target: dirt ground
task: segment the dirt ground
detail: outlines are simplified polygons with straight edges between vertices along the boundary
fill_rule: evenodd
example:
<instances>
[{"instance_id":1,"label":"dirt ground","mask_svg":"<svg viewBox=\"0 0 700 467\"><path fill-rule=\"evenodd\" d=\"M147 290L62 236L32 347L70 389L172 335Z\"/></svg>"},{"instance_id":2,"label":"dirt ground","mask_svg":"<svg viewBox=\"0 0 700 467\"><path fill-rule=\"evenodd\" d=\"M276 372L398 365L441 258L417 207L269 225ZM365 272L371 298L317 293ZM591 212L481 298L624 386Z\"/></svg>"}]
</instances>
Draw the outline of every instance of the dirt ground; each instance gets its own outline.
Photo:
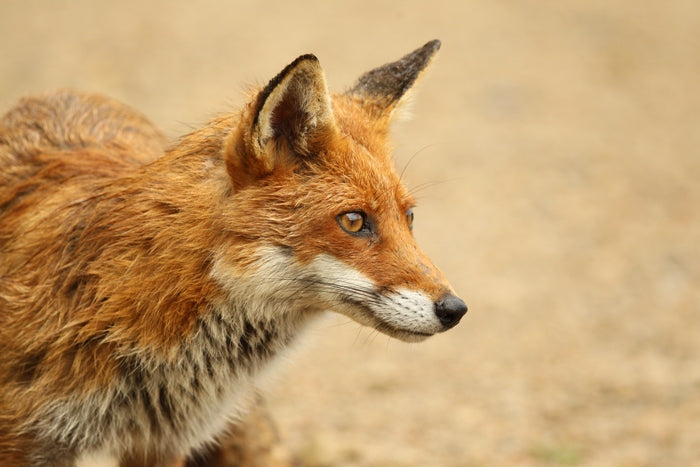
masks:
<instances>
[{"instance_id":1,"label":"dirt ground","mask_svg":"<svg viewBox=\"0 0 700 467\"><path fill-rule=\"evenodd\" d=\"M418 345L399 343L335 316L317 326L312 337L270 387L270 403L285 441L307 466L446 466L495 465L687 466L700 464L700 4L695 1L642 2L627 0L447 2L433 1L286 2L86 1L61 2L5 0L0 5L0 106L4 110L21 95L66 86L111 94L139 108L173 136L243 102L246 83L264 83L299 54L313 52L319 56L332 89L343 90L367 69L394 59L436 37L443 40L441 53L414 98L413 119L395 126L396 160L420 195L414 232L471 308L458 328Z\"/></svg>"}]
</instances>

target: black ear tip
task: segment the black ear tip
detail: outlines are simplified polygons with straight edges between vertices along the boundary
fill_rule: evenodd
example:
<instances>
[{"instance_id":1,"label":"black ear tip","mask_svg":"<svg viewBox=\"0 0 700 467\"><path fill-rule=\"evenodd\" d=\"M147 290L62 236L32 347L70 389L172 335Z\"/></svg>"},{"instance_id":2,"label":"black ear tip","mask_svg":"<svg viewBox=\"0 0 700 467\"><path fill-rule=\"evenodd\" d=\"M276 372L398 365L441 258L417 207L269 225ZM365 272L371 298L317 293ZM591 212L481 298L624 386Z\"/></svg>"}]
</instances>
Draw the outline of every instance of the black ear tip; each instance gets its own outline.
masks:
<instances>
[{"instance_id":1,"label":"black ear tip","mask_svg":"<svg viewBox=\"0 0 700 467\"><path fill-rule=\"evenodd\" d=\"M298 63L304 61L308 61L319 62L319 59L313 54L305 54L300 56L292 63Z\"/></svg>"},{"instance_id":2,"label":"black ear tip","mask_svg":"<svg viewBox=\"0 0 700 467\"><path fill-rule=\"evenodd\" d=\"M433 39L435 40L430 41L423 46L424 49L427 49L433 52L435 52L439 50L441 46L441 41L438 39Z\"/></svg>"},{"instance_id":3,"label":"black ear tip","mask_svg":"<svg viewBox=\"0 0 700 467\"><path fill-rule=\"evenodd\" d=\"M440 50L442 44L439 39L435 39L428 42L424 45L409 55L412 55L423 60L425 64Z\"/></svg>"},{"instance_id":4,"label":"black ear tip","mask_svg":"<svg viewBox=\"0 0 700 467\"><path fill-rule=\"evenodd\" d=\"M310 54L305 54L298 57L283 69L278 75L278 77L282 77L288 74L292 70L296 68L300 64L306 62L312 62L318 65L320 62L316 55L309 53Z\"/></svg>"},{"instance_id":5,"label":"black ear tip","mask_svg":"<svg viewBox=\"0 0 700 467\"><path fill-rule=\"evenodd\" d=\"M370 99L381 102L374 111L380 114L386 111L393 111L396 105L416 81L429 64L441 46L441 40L435 39L428 42L397 60L373 69L362 75L348 94Z\"/></svg>"}]
</instances>

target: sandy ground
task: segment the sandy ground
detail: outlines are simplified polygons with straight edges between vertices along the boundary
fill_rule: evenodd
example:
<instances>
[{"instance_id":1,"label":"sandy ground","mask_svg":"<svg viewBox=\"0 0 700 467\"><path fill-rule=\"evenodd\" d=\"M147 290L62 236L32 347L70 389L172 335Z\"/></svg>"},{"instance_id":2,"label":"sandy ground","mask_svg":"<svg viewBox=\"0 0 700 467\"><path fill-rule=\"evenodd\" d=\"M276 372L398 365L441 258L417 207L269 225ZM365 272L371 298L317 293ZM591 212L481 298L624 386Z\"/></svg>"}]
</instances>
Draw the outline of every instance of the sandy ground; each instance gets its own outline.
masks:
<instances>
[{"instance_id":1,"label":"sandy ground","mask_svg":"<svg viewBox=\"0 0 700 467\"><path fill-rule=\"evenodd\" d=\"M585 0L571 1L415 2L411 1L307 2L268 1L259 3L162 1L70 2L5 0L0 5L0 104L3 110L23 94L65 86L107 93L140 108L173 136L243 102L245 83L264 83L300 53L317 53L333 89L342 90L369 68L394 59L435 37L444 40L441 54L416 95L412 120L396 125L396 160L419 195L415 232L420 242L470 305L470 312L457 329L416 346L396 342L337 317L316 326L310 343L280 375L269 396L285 442L310 466L615 465L692 465L700 460L700 4L694 0L659 2Z\"/></svg>"}]
</instances>

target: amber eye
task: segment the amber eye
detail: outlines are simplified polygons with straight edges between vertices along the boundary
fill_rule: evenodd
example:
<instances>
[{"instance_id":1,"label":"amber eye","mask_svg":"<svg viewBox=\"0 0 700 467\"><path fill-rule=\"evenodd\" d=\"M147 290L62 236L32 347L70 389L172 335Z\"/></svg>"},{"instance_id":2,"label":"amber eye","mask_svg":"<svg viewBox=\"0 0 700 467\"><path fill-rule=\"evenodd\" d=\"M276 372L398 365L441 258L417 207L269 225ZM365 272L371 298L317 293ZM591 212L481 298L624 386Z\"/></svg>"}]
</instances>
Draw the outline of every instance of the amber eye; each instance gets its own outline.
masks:
<instances>
[{"instance_id":1,"label":"amber eye","mask_svg":"<svg viewBox=\"0 0 700 467\"><path fill-rule=\"evenodd\" d=\"M365 215L360 212L356 212L349 212L339 215L337 218L340 225L345 231L352 234L356 234L360 233L364 230L367 230L365 219Z\"/></svg>"},{"instance_id":2,"label":"amber eye","mask_svg":"<svg viewBox=\"0 0 700 467\"><path fill-rule=\"evenodd\" d=\"M414 209L410 208L406 211L406 219L410 230L411 229L413 228L414 214L413 210Z\"/></svg>"}]
</instances>

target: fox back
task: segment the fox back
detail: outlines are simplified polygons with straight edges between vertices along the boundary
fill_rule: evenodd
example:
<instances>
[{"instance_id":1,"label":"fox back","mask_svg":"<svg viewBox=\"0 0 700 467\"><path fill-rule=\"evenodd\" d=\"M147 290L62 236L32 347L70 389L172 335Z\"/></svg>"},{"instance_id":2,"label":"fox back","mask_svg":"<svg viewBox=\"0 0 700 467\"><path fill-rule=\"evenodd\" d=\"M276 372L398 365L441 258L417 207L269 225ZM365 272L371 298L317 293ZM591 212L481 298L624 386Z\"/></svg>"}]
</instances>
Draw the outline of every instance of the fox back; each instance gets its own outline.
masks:
<instances>
[{"instance_id":1,"label":"fox back","mask_svg":"<svg viewBox=\"0 0 700 467\"><path fill-rule=\"evenodd\" d=\"M455 326L467 310L439 271L418 248L411 233L414 201L394 170L387 135L397 109L441 45L433 41L400 59L364 74L349 91L330 95L318 60L312 55L300 56L254 95L241 110L221 116L169 146L155 127L134 110L104 97L65 91L23 100L0 120L0 463L4 465L71 465L89 455L104 455L122 462L165 465L215 441L225 431L228 421L244 412L262 373L322 311L332 310L401 340L419 341Z\"/></svg>"}]
</instances>

